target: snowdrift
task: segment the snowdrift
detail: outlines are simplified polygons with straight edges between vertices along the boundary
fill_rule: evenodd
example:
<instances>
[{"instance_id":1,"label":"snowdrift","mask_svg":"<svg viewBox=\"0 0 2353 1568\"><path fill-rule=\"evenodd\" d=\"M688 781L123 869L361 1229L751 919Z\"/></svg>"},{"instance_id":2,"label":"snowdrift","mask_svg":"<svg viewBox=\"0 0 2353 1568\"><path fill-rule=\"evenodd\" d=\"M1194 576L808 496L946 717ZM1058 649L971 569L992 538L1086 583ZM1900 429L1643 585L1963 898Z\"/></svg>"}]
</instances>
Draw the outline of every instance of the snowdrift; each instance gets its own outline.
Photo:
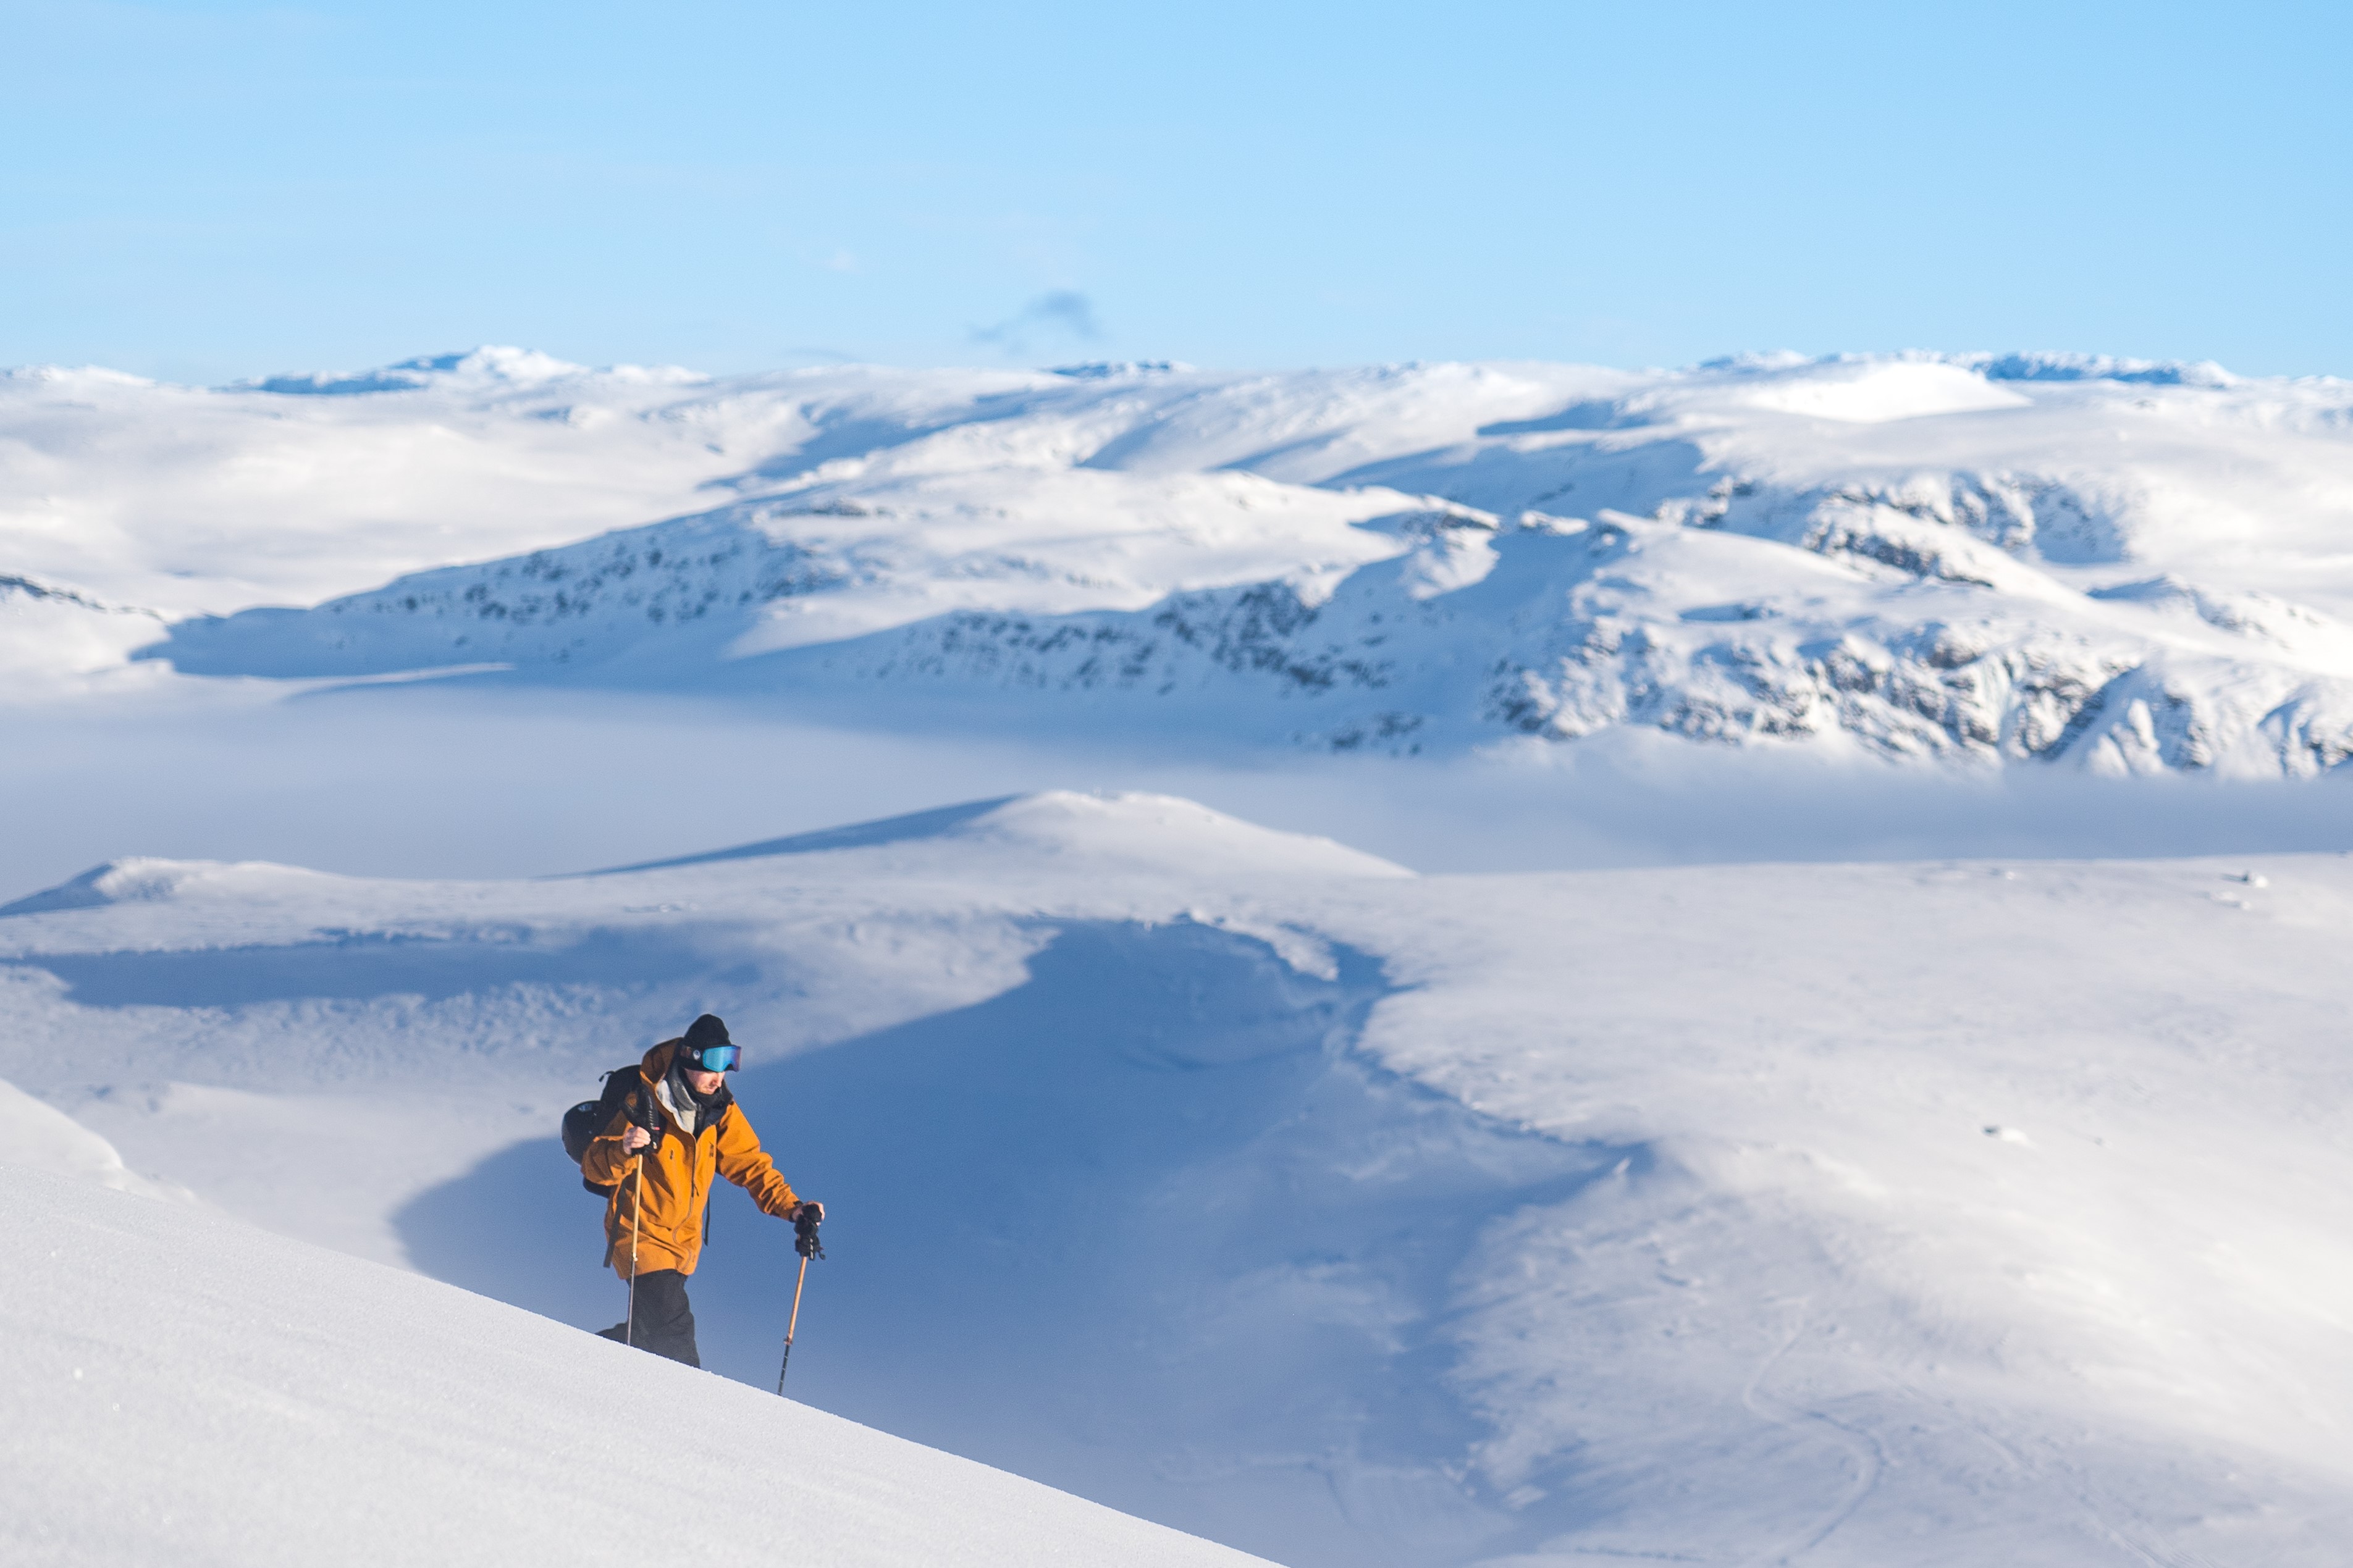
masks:
<instances>
[{"instance_id":1,"label":"snowdrift","mask_svg":"<svg viewBox=\"0 0 2353 1568\"><path fill-rule=\"evenodd\" d=\"M1053 795L987 802L643 868L532 882L398 883L259 867L144 862L103 868L0 917L0 1070L224 1210L562 1320L554 1344L620 1315L589 1200L553 1139L561 1107L706 1006L753 1047L738 1093L788 1175L832 1210L795 1359L796 1394L826 1410L1303 1568L1565 1563L1605 1556L1938 1568L2192 1562L2333 1565L2353 1492L2353 1246L2337 1217L2353 1173L2343 1030L2353 859L1738 868L1431 878L1162 798ZM769 1380L790 1272L786 1232L740 1202L721 1205L694 1296L711 1364L747 1384ZM487 1368L468 1360L464 1391L432 1394L475 1410Z\"/></svg>"},{"instance_id":2,"label":"snowdrift","mask_svg":"<svg viewBox=\"0 0 2353 1568\"><path fill-rule=\"evenodd\" d=\"M0 1238L13 1262L0 1312L12 1359L0 1444L0 1511L7 1520L9 1562L29 1568L184 1568L187 1565L638 1563L653 1550L707 1563L1031 1568L1037 1564L1244 1565L1254 1559L724 1380L686 1369L437 1282L286 1239L187 1205L163 1204L12 1163Z\"/></svg>"},{"instance_id":3,"label":"snowdrift","mask_svg":"<svg viewBox=\"0 0 2353 1568\"><path fill-rule=\"evenodd\" d=\"M2212 367L2031 355L1772 357L1641 374L1546 364L1434 364L1247 376L1138 365L1019 374L849 369L714 380L674 371L588 370L508 349L204 392L92 372L19 372L0 384L0 435L28 456L0 479L0 647L22 694L137 689L184 673L304 681L459 671L480 679L756 697L802 715L889 728L1133 729L1231 749L1428 754L1635 731L1725 745L1814 748L1969 769L2042 760L2099 772L2308 776L2353 756L2353 587L2342 540L2353 493L2353 391L2337 381L2242 381Z\"/></svg>"},{"instance_id":4,"label":"snowdrift","mask_svg":"<svg viewBox=\"0 0 2353 1568\"><path fill-rule=\"evenodd\" d=\"M130 1171L113 1146L56 1109L5 1081L0 1081L0 1145L9 1152L8 1165L75 1177L121 1192L150 1197L185 1199L187 1194Z\"/></svg>"}]
</instances>

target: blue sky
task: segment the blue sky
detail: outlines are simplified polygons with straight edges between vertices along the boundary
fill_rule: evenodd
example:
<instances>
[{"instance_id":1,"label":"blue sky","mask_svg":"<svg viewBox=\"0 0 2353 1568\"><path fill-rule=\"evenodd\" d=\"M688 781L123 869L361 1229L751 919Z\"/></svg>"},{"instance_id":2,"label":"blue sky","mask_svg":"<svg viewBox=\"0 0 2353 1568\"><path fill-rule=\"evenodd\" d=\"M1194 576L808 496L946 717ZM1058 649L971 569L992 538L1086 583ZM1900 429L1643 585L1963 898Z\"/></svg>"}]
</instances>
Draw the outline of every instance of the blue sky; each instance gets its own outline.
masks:
<instances>
[{"instance_id":1,"label":"blue sky","mask_svg":"<svg viewBox=\"0 0 2353 1568\"><path fill-rule=\"evenodd\" d=\"M852 358L913 364L1163 357L1230 367L1514 355L1665 365L1748 349L2052 348L2217 360L2245 373L2353 373L2344 74L2353 12L2327 5L1577 3L1073 5L574 3L156 4L0 0L0 363L97 363L189 381L367 364L483 342L520 342L579 361L680 363L718 372Z\"/></svg>"}]
</instances>

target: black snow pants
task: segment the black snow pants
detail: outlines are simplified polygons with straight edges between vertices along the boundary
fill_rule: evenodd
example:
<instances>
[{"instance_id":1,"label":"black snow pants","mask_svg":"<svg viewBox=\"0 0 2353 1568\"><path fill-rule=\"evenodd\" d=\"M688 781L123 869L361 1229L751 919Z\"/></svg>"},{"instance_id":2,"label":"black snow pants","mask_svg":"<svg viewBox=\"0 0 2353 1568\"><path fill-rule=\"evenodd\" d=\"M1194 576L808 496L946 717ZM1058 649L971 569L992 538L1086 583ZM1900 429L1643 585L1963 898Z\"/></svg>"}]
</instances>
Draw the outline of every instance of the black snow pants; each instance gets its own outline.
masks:
<instances>
[{"instance_id":1,"label":"black snow pants","mask_svg":"<svg viewBox=\"0 0 2353 1568\"><path fill-rule=\"evenodd\" d=\"M600 1331L600 1336L628 1344L700 1368L693 1316L685 1289L686 1276L678 1270L652 1270L638 1275L632 1298L633 1319Z\"/></svg>"}]
</instances>

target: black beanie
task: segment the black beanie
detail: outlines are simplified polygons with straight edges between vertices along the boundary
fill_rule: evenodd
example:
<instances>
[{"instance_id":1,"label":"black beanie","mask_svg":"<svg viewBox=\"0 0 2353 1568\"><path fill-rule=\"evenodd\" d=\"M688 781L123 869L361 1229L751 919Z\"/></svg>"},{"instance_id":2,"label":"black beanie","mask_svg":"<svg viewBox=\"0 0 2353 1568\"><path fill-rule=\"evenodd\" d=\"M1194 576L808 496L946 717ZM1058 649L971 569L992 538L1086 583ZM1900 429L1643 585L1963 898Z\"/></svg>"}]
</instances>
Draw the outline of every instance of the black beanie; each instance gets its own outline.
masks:
<instances>
[{"instance_id":1,"label":"black beanie","mask_svg":"<svg viewBox=\"0 0 2353 1568\"><path fill-rule=\"evenodd\" d=\"M706 1047L732 1044L726 1026L715 1015L705 1014L697 1017L686 1030L683 1042L689 1049L698 1051Z\"/></svg>"}]
</instances>

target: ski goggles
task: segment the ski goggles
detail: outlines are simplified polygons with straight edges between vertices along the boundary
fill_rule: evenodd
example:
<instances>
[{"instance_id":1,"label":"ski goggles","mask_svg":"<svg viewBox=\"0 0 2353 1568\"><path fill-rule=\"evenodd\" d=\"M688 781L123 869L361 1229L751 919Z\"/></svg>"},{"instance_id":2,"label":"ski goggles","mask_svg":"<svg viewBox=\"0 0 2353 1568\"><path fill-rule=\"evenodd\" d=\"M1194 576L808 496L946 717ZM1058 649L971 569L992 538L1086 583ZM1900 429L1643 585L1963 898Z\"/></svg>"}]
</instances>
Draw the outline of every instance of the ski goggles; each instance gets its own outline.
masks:
<instances>
[{"instance_id":1,"label":"ski goggles","mask_svg":"<svg viewBox=\"0 0 2353 1568\"><path fill-rule=\"evenodd\" d=\"M681 1060L689 1068L705 1071L720 1072L737 1069L741 1048L732 1043L697 1048L687 1047L681 1047Z\"/></svg>"}]
</instances>

